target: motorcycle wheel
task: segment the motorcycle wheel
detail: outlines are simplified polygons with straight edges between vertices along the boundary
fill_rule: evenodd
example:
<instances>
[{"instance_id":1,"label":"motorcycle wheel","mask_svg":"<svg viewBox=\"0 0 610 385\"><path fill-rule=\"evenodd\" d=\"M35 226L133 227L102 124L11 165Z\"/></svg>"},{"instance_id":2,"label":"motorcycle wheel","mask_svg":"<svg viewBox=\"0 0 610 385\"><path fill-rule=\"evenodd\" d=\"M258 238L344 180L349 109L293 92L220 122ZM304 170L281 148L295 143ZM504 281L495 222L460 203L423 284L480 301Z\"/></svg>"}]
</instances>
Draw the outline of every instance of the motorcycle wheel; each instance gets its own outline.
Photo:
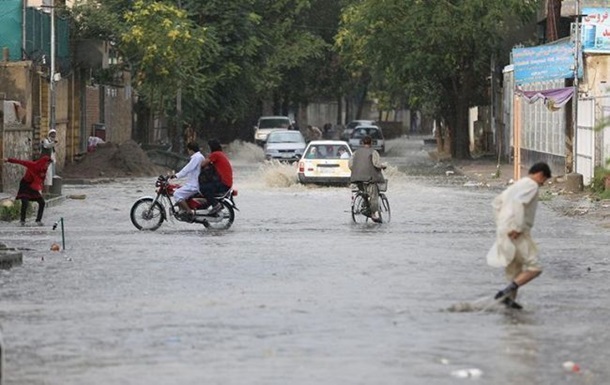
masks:
<instances>
[{"instance_id":1,"label":"motorcycle wheel","mask_svg":"<svg viewBox=\"0 0 610 385\"><path fill-rule=\"evenodd\" d=\"M235 212L233 207L228 203L224 201L220 201L223 207L215 216L206 216L203 224L206 228L216 230L225 230L230 228L235 218Z\"/></svg>"},{"instance_id":2,"label":"motorcycle wheel","mask_svg":"<svg viewBox=\"0 0 610 385\"><path fill-rule=\"evenodd\" d=\"M154 199L150 198L142 198L135 202L131 209L130 216L133 225L139 230L153 231L158 229L165 219L163 206L158 202L154 202Z\"/></svg>"}]
</instances>

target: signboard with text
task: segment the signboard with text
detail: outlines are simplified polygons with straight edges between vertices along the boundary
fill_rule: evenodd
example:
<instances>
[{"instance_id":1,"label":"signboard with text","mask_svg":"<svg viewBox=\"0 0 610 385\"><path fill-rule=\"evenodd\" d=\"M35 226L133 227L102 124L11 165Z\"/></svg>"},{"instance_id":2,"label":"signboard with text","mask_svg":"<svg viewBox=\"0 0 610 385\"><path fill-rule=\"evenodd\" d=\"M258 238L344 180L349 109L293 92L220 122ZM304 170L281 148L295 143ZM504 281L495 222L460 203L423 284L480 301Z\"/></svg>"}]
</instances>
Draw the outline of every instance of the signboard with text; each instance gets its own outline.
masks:
<instances>
[{"instance_id":1,"label":"signboard with text","mask_svg":"<svg viewBox=\"0 0 610 385\"><path fill-rule=\"evenodd\" d=\"M610 53L610 8L583 8L582 13L583 14L581 31L582 35L580 40L582 45L583 52L592 53Z\"/></svg>"},{"instance_id":2,"label":"signboard with text","mask_svg":"<svg viewBox=\"0 0 610 385\"><path fill-rule=\"evenodd\" d=\"M517 85L527 83L539 82L553 80L570 78L574 77L575 60L574 55L575 47L573 42L564 42L563 43L551 44L541 46L522 48L514 48L512 51L515 81ZM580 77L582 73L582 66L579 72Z\"/></svg>"}]
</instances>

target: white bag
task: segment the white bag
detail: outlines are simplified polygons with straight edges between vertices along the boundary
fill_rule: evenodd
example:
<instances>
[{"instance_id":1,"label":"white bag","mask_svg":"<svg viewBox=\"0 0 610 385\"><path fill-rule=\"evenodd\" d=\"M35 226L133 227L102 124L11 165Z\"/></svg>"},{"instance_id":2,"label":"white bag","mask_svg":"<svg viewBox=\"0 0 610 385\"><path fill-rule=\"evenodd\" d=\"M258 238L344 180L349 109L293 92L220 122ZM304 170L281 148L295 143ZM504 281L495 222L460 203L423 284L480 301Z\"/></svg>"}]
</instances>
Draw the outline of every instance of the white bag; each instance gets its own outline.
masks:
<instances>
[{"instance_id":1,"label":"white bag","mask_svg":"<svg viewBox=\"0 0 610 385\"><path fill-rule=\"evenodd\" d=\"M494 267L505 267L509 265L513 260L515 256L516 252L516 248L513 242L507 237L502 237L502 239L498 237L498 240L496 240L488 252L486 258L488 265Z\"/></svg>"}]
</instances>

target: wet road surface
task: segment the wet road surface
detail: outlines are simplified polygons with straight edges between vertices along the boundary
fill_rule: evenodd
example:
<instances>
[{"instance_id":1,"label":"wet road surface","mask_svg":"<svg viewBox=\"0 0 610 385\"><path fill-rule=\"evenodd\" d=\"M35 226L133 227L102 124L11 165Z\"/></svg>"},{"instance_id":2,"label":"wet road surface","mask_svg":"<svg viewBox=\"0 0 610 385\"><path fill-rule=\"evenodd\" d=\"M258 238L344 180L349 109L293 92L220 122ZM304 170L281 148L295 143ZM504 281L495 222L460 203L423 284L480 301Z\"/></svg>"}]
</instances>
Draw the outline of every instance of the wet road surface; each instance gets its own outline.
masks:
<instances>
[{"instance_id":1,"label":"wet road surface","mask_svg":"<svg viewBox=\"0 0 610 385\"><path fill-rule=\"evenodd\" d=\"M524 311L508 311L498 306L474 306L474 311L454 312L446 310L459 303L484 304L505 282L502 271L485 265L485 253L495 238L490 204L497 190L463 187L465 180L432 166L419 139L391 141L387 160L392 223L353 225L349 213L350 189L306 186L294 183L294 166L264 165L258 150L247 144L231 155L235 162L238 213L232 229L214 233L194 224L166 223L156 232L139 232L129 221L130 206L137 198L154 193L154 178L140 178L99 185L64 186L64 194L87 194L86 200L68 200L44 213L47 226L19 228L13 223L1 223L2 241L24 250L24 265L0 273L0 317L6 353L5 385L51 384L454 384L466 381L451 372L475 367L481 371L480 384L603 384L610 376L607 360L610 343L609 311L610 233L587 222L558 215L541 203L533 235L539 244L545 273L519 291ZM50 252L52 242L61 243L61 232L49 226L60 218L64 218L66 251ZM567 360L580 364L580 373L567 373L561 366Z\"/></svg>"}]
</instances>

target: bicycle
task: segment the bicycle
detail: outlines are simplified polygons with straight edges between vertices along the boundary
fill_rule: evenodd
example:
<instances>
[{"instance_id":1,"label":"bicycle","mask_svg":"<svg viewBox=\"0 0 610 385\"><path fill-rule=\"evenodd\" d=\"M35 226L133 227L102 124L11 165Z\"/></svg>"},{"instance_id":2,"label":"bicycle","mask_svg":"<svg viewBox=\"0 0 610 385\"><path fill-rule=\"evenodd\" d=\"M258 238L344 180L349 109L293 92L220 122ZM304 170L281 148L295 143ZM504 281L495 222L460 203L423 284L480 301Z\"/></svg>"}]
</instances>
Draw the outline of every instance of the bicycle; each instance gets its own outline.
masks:
<instances>
[{"instance_id":1,"label":"bicycle","mask_svg":"<svg viewBox=\"0 0 610 385\"><path fill-rule=\"evenodd\" d=\"M370 182L360 182L362 183L352 184L352 194L351 213L354 223L364 223L368 222L372 215L369 201L370 199L365 187ZM386 196L387 186L388 181L386 180L381 183L376 183L376 187L378 188L379 202L378 208L379 212L379 218L382 223L389 223L391 219L391 213L389 201Z\"/></svg>"}]
</instances>

